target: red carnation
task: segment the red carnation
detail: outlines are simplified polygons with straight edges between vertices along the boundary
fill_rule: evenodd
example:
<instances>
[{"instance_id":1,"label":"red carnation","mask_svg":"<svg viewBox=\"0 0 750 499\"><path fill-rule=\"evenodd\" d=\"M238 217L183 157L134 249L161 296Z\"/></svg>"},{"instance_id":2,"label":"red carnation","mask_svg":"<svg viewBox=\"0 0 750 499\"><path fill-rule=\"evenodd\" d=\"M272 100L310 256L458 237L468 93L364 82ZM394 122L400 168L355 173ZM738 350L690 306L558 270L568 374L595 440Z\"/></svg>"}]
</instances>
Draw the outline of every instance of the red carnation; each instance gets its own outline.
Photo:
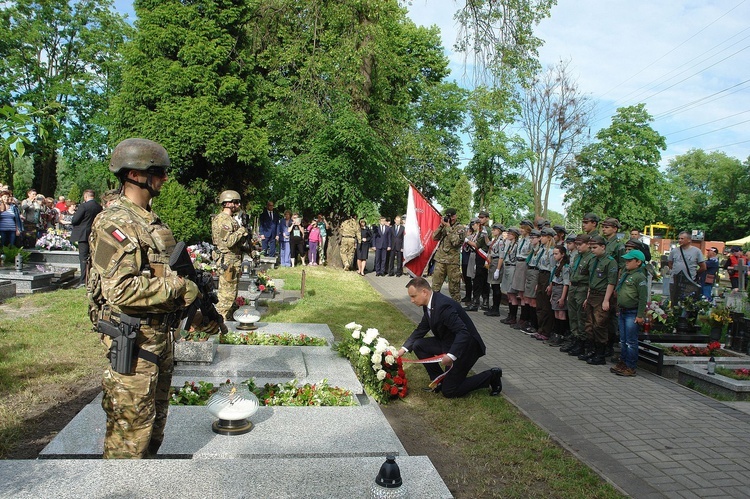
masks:
<instances>
[{"instance_id":1,"label":"red carnation","mask_svg":"<svg viewBox=\"0 0 750 499\"><path fill-rule=\"evenodd\" d=\"M392 386L390 389L390 394L393 395L397 395L398 393L398 388L396 386Z\"/></svg>"}]
</instances>

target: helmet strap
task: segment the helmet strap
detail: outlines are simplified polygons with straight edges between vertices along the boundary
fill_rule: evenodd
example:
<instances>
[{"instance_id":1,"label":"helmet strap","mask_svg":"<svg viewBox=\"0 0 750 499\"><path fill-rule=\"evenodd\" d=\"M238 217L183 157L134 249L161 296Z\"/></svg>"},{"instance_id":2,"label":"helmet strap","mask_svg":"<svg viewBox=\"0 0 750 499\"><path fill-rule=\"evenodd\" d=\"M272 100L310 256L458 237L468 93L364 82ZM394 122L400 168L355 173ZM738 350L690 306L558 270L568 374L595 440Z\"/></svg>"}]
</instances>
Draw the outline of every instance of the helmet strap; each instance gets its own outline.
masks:
<instances>
[{"instance_id":1,"label":"helmet strap","mask_svg":"<svg viewBox=\"0 0 750 499\"><path fill-rule=\"evenodd\" d=\"M158 197L160 193L153 188L152 183L153 176L151 173L147 173L147 182L138 182L125 176L123 183L125 182L130 183L137 186L142 189L146 189L148 191L152 198Z\"/></svg>"}]
</instances>

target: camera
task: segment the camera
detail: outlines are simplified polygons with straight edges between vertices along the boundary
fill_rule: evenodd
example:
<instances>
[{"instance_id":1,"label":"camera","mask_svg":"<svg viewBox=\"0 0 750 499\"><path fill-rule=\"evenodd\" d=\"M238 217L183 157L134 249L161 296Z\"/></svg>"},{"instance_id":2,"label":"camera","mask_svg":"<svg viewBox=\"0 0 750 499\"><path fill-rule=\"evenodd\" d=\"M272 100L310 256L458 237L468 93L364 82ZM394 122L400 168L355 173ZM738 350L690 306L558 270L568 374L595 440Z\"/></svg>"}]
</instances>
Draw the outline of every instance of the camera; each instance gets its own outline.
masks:
<instances>
[{"instance_id":1,"label":"camera","mask_svg":"<svg viewBox=\"0 0 750 499\"><path fill-rule=\"evenodd\" d=\"M443 217L443 222L444 222L448 223L450 220L450 216L447 216L447 215Z\"/></svg>"}]
</instances>

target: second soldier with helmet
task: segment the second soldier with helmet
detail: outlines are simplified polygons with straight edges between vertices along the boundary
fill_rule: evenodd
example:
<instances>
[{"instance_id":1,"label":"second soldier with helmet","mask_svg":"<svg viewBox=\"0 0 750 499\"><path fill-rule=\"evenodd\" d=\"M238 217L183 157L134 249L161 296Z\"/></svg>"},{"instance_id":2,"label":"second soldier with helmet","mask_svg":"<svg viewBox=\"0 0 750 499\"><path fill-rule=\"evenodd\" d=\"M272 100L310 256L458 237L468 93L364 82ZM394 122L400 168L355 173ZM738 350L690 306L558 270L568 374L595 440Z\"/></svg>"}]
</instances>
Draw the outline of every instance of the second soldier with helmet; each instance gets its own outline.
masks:
<instances>
[{"instance_id":1,"label":"second soldier with helmet","mask_svg":"<svg viewBox=\"0 0 750 499\"><path fill-rule=\"evenodd\" d=\"M226 319L232 320L230 313L237 297L241 270L243 242L248 234L247 229L239 224L234 216L241 208L241 199L239 193L233 190L225 190L220 194L219 199L221 210L214 218L212 222L212 236L213 242L219 254L219 264L220 268L217 311Z\"/></svg>"}]
</instances>

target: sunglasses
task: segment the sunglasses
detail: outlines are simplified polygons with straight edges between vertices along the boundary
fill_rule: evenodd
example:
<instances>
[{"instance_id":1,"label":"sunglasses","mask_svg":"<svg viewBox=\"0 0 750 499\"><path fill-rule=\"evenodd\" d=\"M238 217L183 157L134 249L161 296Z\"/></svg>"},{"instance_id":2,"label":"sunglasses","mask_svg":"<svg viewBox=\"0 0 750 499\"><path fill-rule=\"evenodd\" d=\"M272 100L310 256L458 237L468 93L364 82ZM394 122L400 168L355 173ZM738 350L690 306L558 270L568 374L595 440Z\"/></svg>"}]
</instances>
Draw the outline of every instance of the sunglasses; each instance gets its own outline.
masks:
<instances>
[{"instance_id":1,"label":"sunglasses","mask_svg":"<svg viewBox=\"0 0 750 499\"><path fill-rule=\"evenodd\" d=\"M147 169L147 173L150 175L160 178L164 178L167 176L167 172L166 168L154 166Z\"/></svg>"}]
</instances>

